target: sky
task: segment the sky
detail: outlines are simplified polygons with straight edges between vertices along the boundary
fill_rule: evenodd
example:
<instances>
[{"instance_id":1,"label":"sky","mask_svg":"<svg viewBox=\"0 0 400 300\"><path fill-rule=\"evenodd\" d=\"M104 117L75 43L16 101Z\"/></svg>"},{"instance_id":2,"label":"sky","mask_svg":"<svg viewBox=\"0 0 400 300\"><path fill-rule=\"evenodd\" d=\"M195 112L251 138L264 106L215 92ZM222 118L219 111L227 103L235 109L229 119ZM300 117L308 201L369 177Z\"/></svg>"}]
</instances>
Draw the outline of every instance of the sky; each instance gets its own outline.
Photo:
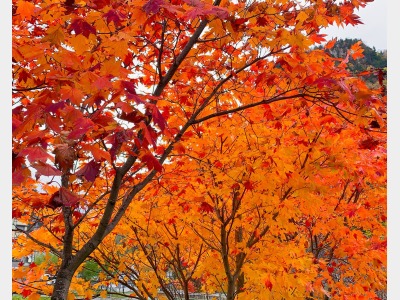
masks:
<instances>
[{"instance_id":1,"label":"sky","mask_svg":"<svg viewBox=\"0 0 400 300\"><path fill-rule=\"evenodd\" d=\"M338 28L337 26L326 29L322 32L332 38L337 37L342 39L347 38L354 38L361 39L367 46L376 48L376 50L387 50L387 20L388 4L389 0L375 0L374 2L368 3L366 7L359 9L356 13L364 24L360 24L356 26L349 25L343 28ZM326 39L330 41L330 38Z\"/></svg>"}]
</instances>

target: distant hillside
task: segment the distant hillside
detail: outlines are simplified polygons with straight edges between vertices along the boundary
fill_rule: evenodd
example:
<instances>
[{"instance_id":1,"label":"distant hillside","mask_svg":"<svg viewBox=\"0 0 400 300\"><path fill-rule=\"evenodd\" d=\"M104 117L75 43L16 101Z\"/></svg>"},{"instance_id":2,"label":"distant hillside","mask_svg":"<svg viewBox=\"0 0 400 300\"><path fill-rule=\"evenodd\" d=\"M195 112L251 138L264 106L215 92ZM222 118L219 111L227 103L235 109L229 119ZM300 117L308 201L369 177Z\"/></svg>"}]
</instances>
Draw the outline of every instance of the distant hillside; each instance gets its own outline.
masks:
<instances>
[{"instance_id":1,"label":"distant hillside","mask_svg":"<svg viewBox=\"0 0 400 300\"><path fill-rule=\"evenodd\" d=\"M358 73L372 69L382 69L386 74L387 60L387 51L377 51L374 47L372 48L362 43L364 57L359 59L355 60L350 57L348 65L350 72ZM353 44L357 43L361 39L339 39L332 48L327 51L334 57L346 58L347 52ZM374 85L378 83L378 75L367 76L366 79L367 82ZM317 47L321 49L324 47Z\"/></svg>"}]
</instances>

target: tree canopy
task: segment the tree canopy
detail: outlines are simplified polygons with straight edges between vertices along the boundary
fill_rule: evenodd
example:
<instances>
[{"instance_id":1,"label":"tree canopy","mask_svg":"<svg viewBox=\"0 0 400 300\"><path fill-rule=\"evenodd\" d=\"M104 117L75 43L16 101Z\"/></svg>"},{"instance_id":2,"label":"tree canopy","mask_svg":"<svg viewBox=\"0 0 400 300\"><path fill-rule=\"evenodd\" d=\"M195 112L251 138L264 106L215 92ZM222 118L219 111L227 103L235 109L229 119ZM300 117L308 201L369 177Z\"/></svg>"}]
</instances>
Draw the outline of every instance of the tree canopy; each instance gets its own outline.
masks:
<instances>
[{"instance_id":1,"label":"tree canopy","mask_svg":"<svg viewBox=\"0 0 400 300\"><path fill-rule=\"evenodd\" d=\"M33 0L13 0L13 154L13 217L29 226L14 241L13 257L20 258L36 252L44 254L46 259L13 269L13 291L34 300L45 294L56 300L91 298L98 294L104 297L106 284L121 283L130 288L132 298L155 299L160 292L168 299L177 299L176 292L181 291L186 300L192 292L223 293L227 299L320 299L327 296L336 299L373 299L386 285L386 96L382 80L376 88L371 88L358 76L347 69L349 59L363 57L361 43L352 45L344 58L331 57L324 49L331 49L336 41L326 41L320 29L329 25L356 25L361 22L354 11L371 1L276 0L250 1L150 0L146 1L114 0ZM55 284L49 286L47 273L55 276ZM313 47L326 42L323 49Z\"/></svg>"}]
</instances>

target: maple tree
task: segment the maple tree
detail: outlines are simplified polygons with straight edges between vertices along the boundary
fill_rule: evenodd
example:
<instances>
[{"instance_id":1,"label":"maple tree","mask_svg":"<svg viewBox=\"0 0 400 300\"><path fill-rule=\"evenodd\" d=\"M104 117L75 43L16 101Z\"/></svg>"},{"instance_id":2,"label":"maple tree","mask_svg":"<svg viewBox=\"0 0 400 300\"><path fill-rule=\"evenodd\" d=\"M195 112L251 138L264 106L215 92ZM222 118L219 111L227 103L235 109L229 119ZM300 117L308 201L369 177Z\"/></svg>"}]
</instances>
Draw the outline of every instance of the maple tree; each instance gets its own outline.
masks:
<instances>
[{"instance_id":1,"label":"maple tree","mask_svg":"<svg viewBox=\"0 0 400 300\"><path fill-rule=\"evenodd\" d=\"M37 300L40 293L51 294L53 300L72 298L76 294L91 298L93 293L90 283L77 276L87 259L98 259L100 263L111 262L108 249L123 247L112 238L116 232L131 237L132 261L146 262L148 268L140 264L128 274L137 272L137 294L150 295L158 285L165 286L167 267L174 268L187 295L194 280L199 278L212 290L225 290L230 300L242 293L251 297L260 293L259 282L264 282L264 292L277 293L272 297L291 297L278 293L318 294L322 285L324 293L360 295L378 287L365 277L384 278L385 199L385 96L381 90L372 90L346 70L347 59L336 59L311 46L325 41L320 29L334 23L355 25L361 22L353 12L371 0L335 2L318 0L308 1L214 1L180 0L116 1L110 0L92 1L13 1L13 217L31 226L15 240L14 257L22 257L36 250L59 258L14 269L13 291ZM170 238L178 232L188 232L187 244L180 240L160 246L157 240ZM347 55L354 58L362 56L360 45L355 43ZM54 288L46 285L45 270L56 275ZM279 252L272 264L263 264L275 249L270 245L279 245ZM190 201L179 201L188 185L192 184ZM350 278L351 283L331 279L333 273ZM169 217L163 231L157 226L164 215ZM153 206L158 216L141 217ZM200 226L211 232L221 232L218 238L206 235ZM220 264L222 254L223 267L210 270L210 265ZM158 208L170 201L171 211ZM182 219L178 222L174 216L180 208ZM371 261L366 259L364 249L370 249ZM138 227L143 220L150 225L147 229ZM355 274L355 265L366 273ZM155 256L145 255L150 246ZM341 226L333 230L336 219ZM247 275L251 268L257 276ZM198 209L191 209L195 200ZM158 264L167 266L158 271ZM117 261L117 269L124 264Z\"/></svg>"},{"instance_id":2,"label":"maple tree","mask_svg":"<svg viewBox=\"0 0 400 300\"><path fill-rule=\"evenodd\" d=\"M135 270L144 269L136 264L150 257L159 262L147 271L156 273L146 283L153 286L153 297L157 296L156 286L163 285L158 279L169 280L161 275L171 264L184 262L193 282L200 281L202 290L209 293L223 291L230 300L241 294L246 299L253 299L262 295L270 299L303 298L308 294L318 298L328 295L335 298L356 297L374 298L375 291L384 289L385 275L385 181L384 139L380 138L379 146L365 147L370 136L363 134L356 127L348 126L338 118L317 107L294 114L287 111L292 104L274 110L283 127L278 129L264 120L263 112L249 111L236 117L219 118L217 126L208 126L203 135L203 143L194 137L184 141L185 148L181 150L174 165L167 165L158 192L149 190L131 209L142 213L133 220L128 217L115 231L125 238L118 248L123 253L120 259L115 260L114 240L106 241L100 252L120 275L131 274L129 267L135 262ZM143 255L142 259L126 258L126 254L139 243L141 247L135 250L135 257ZM160 262L171 253L180 253L183 259L169 259L167 264ZM178 247L189 249L194 253L205 250L201 257L188 255ZM354 136L359 138L359 150L354 151ZM201 238L196 249L189 240ZM137 230L146 232L146 239L138 237ZM299 128L292 125L300 121L306 126ZM179 284L180 289L189 294L190 290ZM210 144L208 136L218 137ZM371 157L374 161L374 168L370 169ZM349 149L353 150L351 154L343 156ZM157 194L157 202L150 201Z\"/></svg>"}]
</instances>

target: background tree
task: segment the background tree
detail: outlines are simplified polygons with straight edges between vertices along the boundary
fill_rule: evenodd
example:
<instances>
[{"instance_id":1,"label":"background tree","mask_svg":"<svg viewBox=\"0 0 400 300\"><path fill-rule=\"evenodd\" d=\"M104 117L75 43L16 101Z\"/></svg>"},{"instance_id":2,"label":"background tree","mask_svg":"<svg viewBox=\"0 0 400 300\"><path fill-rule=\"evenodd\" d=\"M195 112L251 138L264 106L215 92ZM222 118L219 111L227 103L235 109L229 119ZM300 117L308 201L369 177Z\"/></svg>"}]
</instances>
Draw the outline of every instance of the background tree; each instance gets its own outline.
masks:
<instances>
[{"instance_id":1,"label":"background tree","mask_svg":"<svg viewBox=\"0 0 400 300\"><path fill-rule=\"evenodd\" d=\"M163 163L175 164L174 157L180 142L195 136L201 143L207 126L219 126L205 121L222 116L228 116L253 107L265 110L267 120L268 111L293 99L302 99L303 107L310 105L328 106L344 118L367 130L369 126L367 117L383 123L385 115L377 93L370 91L356 78L349 78L344 63L339 65L323 51L310 49L311 45L324 41L318 30L331 24L358 24L358 18L352 11L366 5L367 0L337 4L332 1L307 1L301 5L294 1L237 2L165 1L130 2L122 1L13 1L13 174L14 194L13 217L30 224L40 225L37 229L33 227L16 241L15 255L23 255L30 251L52 252L60 258L54 269L57 275L51 299L67 299L70 288L78 294L86 292L82 279L74 275L99 245L115 228L133 201L144 188L152 187L157 191L156 183L163 178ZM26 270L15 270L15 290L36 299L36 266L31 265L32 278L25 276ZM367 147L377 144L375 139L367 139ZM355 46L351 55L356 56L360 51Z\"/></svg>"}]
</instances>

